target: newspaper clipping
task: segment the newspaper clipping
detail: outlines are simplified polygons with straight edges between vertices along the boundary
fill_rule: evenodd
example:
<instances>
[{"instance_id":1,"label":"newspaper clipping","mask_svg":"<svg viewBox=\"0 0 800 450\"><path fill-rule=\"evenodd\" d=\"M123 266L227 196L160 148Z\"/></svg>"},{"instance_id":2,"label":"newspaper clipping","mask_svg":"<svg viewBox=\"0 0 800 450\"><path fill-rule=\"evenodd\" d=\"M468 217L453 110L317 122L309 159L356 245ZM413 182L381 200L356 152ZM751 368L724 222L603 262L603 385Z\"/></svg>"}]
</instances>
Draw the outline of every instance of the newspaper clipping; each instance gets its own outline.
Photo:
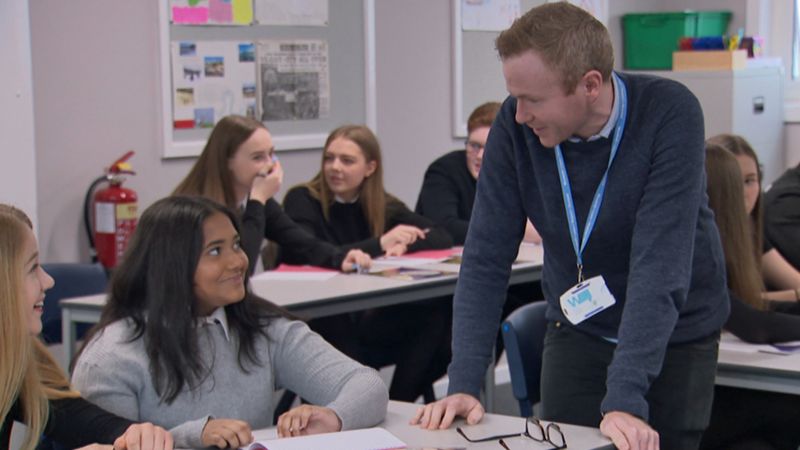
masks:
<instances>
[{"instance_id":1,"label":"newspaper clipping","mask_svg":"<svg viewBox=\"0 0 800 450\"><path fill-rule=\"evenodd\" d=\"M328 53L327 41L322 40L262 40L257 43L261 120L268 121L314 120L328 117L330 109L330 91Z\"/></svg>"}]
</instances>

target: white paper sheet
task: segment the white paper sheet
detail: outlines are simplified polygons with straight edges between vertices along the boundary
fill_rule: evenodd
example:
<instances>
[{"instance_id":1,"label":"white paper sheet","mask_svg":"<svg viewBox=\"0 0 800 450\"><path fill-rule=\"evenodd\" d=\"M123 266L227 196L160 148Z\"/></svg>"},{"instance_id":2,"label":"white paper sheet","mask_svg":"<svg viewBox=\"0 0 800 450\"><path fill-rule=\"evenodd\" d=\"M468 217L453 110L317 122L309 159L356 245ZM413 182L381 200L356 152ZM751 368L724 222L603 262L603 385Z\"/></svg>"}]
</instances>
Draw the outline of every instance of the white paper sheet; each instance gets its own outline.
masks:
<instances>
[{"instance_id":1,"label":"white paper sheet","mask_svg":"<svg viewBox=\"0 0 800 450\"><path fill-rule=\"evenodd\" d=\"M328 0L255 0L255 14L256 20L259 24L264 25L299 26L328 26Z\"/></svg>"},{"instance_id":2,"label":"white paper sheet","mask_svg":"<svg viewBox=\"0 0 800 450\"><path fill-rule=\"evenodd\" d=\"M465 31L502 31L510 27L514 20L520 16L520 0L461 0L461 15L462 29Z\"/></svg>"},{"instance_id":3,"label":"white paper sheet","mask_svg":"<svg viewBox=\"0 0 800 450\"><path fill-rule=\"evenodd\" d=\"M315 449L338 450L378 450L401 449L406 448L406 444L388 431L382 428L368 428L370 429L353 430L334 433L321 434L301 437L269 440L260 440L243 449L248 450L300 450Z\"/></svg>"},{"instance_id":4,"label":"white paper sheet","mask_svg":"<svg viewBox=\"0 0 800 450\"><path fill-rule=\"evenodd\" d=\"M173 112L174 128L212 128L220 118L230 114L239 114L256 118L256 93L255 48L253 42L223 41L181 41L172 43Z\"/></svg>"},{"instance_id":5,"label":"white paper sheet","mask_svg":"<svg viewBox=\"0 0 800 450\"><path fill-rule=\"evenodd\" d=\"M720 342L720 348L725 350L749 353L755 353L759 352L766 353L783 353L787 354L800 351L800 341L795 341L782 343L768 344L754 344L745 342L728 332L722 332Z\"/></svg>"}]
</instances>

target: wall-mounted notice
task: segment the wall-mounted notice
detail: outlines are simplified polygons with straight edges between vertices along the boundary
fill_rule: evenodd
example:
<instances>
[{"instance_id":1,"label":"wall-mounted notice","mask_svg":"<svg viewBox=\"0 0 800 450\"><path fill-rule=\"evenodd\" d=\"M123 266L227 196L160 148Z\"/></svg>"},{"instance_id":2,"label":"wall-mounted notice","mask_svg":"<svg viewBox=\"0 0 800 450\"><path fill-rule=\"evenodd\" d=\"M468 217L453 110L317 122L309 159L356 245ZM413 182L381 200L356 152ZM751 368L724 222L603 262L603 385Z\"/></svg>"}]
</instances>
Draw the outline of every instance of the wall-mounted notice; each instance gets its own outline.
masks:
<instances>
[{"instance_id":1,"label":"wall-mounted notice","mask_svg":"<svg viewBox=\"0 0 800 450\"><path fill-rule=\"evenodd\" d=\"M262 121L275 121L304 120L328 118L330 110L330 88L328 50L327 42L323 40L262 40L257 42L258 54L259 93L261 117Z\"/></svg>"},{"instance_id":2,"label":"wall-mounted notice","mask_svg":"<svg viewBox=\"0 0 800 450\"><path fill-rule=\"evenodd\" d=\"M253 7L252 0L169 0L170 12L170 18L173 24L190 25L250 25L253 21Z\"/></svg>"},{"instance_id":3,"label":"wall-mounted notice","mask_svg":"<svg viewBox=\"0 0 800 450\"><path fill-rule=\"evenodd\" d=\"M210 128L222 117L229 114L239 114L256 118L255 45L251 42L219 41L182 41L172 43L173 129Z\"/></svg>"},{"instance_id":4,"label":"wall-mounted notice","mask_svg":"<svg viewBox=\"0 0 800 450\"><path fill-rule=\"evenodd\" d=\"M256 22L262 25L305 26L328 26L328 0L255 0L255 16Z\"/></svg>"},{"instance_id":5,"label":"wall-mounted notice","mask_svg":"<svg viewBox=\"0 0 800 450\"><path fill-rule=\"evenodd\" d=\"M462 30L467 31L502 31L510 27L514 20L520 16L521 7L520 0L461 0L461 18Z\"/></svg>"}]
</instances>

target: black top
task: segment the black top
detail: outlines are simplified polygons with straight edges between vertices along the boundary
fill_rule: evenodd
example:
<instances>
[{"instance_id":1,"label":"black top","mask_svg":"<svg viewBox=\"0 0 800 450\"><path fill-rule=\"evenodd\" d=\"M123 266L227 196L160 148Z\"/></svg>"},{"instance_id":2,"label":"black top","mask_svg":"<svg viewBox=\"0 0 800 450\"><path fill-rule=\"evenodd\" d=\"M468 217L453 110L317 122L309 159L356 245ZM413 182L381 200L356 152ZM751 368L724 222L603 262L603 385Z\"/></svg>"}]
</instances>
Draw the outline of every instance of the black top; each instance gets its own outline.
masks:
<instances>
[{"instance_id":1,"label":"black top","mask_svg":"<svg viewBox=\"0 0 800 450\"><path fill-rule=\"evenodd\" d=\"M786 171L772 186L764 195L765 219L765 230L767 238L774 246L795 268L800 269L800 165Z\"/></svg>"},{"instance_id":2,"label":"black top","mask_svg":"<svg viewBox=\"0 0 800 450\"><path fill-rule=\"evenodd\" d=\"M81 398L50 400L50 410L44 435L54 441L68 448L80 447L94 443L107 444L113 444L114 440L123 434L129 426L135 423L112 414ZM23 422L20 402L16 401L9 413L4 420L0 432L0 448L9 448L11 428L14 421Z\"/></svg>"},{"instance_id":3,"label":"black top","mask_svg":"<svg viewBox=\"0 0 800 450\"><path fill-rule=\"evenodd\" d=\"M440 157L429 166L425 174L423 183L415 209L417 213L429 218L439 225L445 227L452 237L455 245L463 245L465 241L474 201L477 181L472 175L467 167L465 150L454 150Z\"/></svg>"},{"instance_id":4,"label":"black top","mask_svg":"<svg viewBox=\"0 0 800 450\"><path fill-rule=\"evenodd\" d=\"M290 190L285 196L284 207L287 214L298 224L321 239L340 246L345 249L359 249L375 257L383 254L379 238L371 237L371 232L361 206L360 202L346 204L335 202L330 209L330 221L325 221L320 202L311 196L307 188L302 185ZM444 229L435 227L432 221L411 211L401 202L395 199L387 202L385 231L390 230L399 224L412 225L424 229L430 229L425 239L420 239L407 248L409 252L428 249L450 248L453 241Z\"/></svg>"},{"instance_id":5,"label":"black top","mask_svg":"<svg viewBox=\"0 0 800 450\"><path fill-rule=\"evenodd\" d=\"M339 269L344 258L346 251L336 247L315 237L292 220L275 200L269 199L265 205L253 200L247 202L242 219L241 241L243 248L249 259L249 273L253 274L263 238L276 242L280 247L282 261L291 264L306 264Z\"/></svg>"},{"instance_id":6,"label":"black top","mask_svg":"<svg viewBox=\"0 0 800 450\"><path fill-rule=\"evenodd\" d=\"M759 310L745 303L730 292L731 312L725 327L729 331L744 341L759 344L793 341L800 340L800 303L779 301L768 302L770 311Z\"/></svg>"}]
</instances>

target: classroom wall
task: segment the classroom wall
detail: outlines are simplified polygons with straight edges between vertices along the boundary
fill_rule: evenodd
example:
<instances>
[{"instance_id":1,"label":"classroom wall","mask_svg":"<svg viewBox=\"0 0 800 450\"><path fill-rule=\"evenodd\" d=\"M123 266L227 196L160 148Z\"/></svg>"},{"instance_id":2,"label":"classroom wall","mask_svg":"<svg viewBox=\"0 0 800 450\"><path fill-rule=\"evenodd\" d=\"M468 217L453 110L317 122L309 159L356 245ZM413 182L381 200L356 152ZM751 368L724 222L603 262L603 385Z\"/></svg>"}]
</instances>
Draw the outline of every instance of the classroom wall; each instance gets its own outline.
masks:
<instances>
[{"instance_id":1,"label":"classroom wall","mask_svg":"<svg viewBox=\"0 0 800 450\"><path fill-rule=\"evenodd\" d=\"M137 150L132 163L138 174L125 184L139 192L140 210L169 193L189 169L194 159L161 159L159 127L158 6L156 1L76 0L65 2L30 2L36 150L36 184L43 260L48 262L88 260L88 252L80 217L84 193L90 182L127 149ZM451 137L451 28L452 0L375 0L377 103L377 131L384 150L386 188L413 208L425 168L438 156L462 144ZM610 0L609 26L618 57L621 62L621 16L624 12L693 9L733 9L733 27L744 23L745 0ZM319 168L320 149L284 152L280 156L286 175L280 198L289 187L310 178Z\"/></svg>"},{"instance_id":2,"label":"classroom wall","mask_svg":"<svg viewBox=\"0 0 800 450\"><path fill-rule=\"evenodd\" d=\"M0 72L0 134L3 138L0 147L0 202L13 204L27 212L36 225L38 221L37 212L36 174L33 115L30 49L30 32L27 0L0 1L0 59L6 69Z\"/></svg>"},{"instance_id":3,"label":"classroom wall","mask_svg":"<svg viewBox=\"0 0 800 450\"><path fill-rule=\"evenodd\" d=\"M156 1L78 0L66 2L30 2L35 101L37 187L40 193L38 210L41 218L40 241L44 262L88 261L87 240L81 224L83 196L91 181L102 174L104 168L130 148L137 152L131 161L137 175L130 178L126 185L138 192L140 211L159 198L168 195L193 164L193 159L163 159L159 126L158 10ZM286 173L285 185L289 186L312 177L318 167L319 157L317 151L297 151L280 157Z\"/></svg>"}]
</instances>

